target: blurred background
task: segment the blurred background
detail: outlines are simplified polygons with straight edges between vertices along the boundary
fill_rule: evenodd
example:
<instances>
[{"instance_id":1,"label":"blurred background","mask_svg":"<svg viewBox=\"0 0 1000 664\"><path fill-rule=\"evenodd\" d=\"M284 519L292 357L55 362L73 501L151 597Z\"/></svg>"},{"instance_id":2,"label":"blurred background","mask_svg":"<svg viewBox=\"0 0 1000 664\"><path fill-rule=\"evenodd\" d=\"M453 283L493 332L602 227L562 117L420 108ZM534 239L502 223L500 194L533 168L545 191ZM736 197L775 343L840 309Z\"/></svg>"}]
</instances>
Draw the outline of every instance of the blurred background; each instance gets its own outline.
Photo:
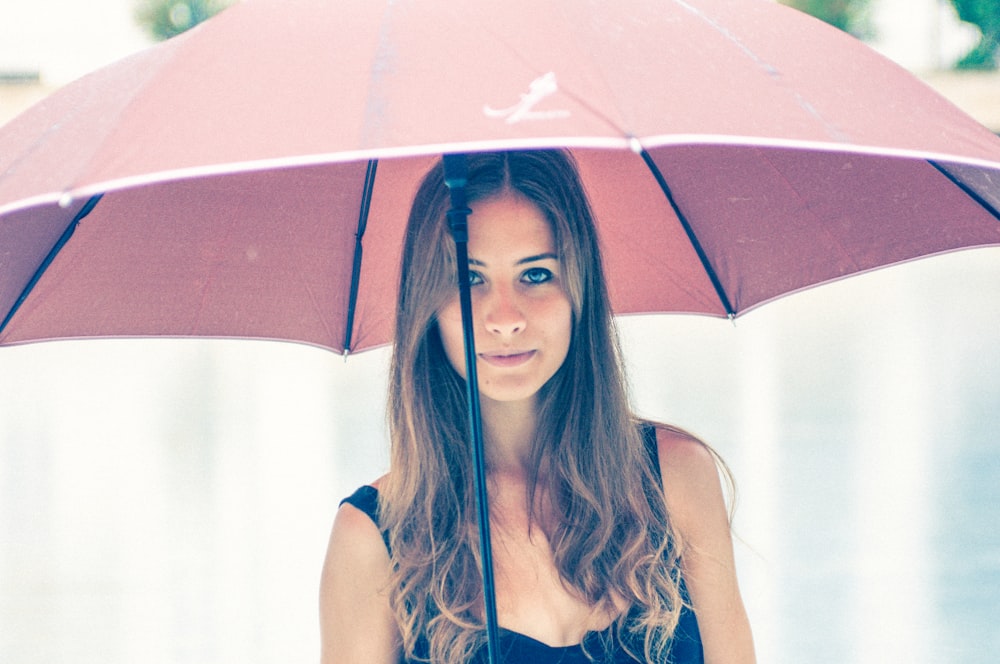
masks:
<instances>
[{"instance_id":1,"label":"blurred background","mask_svg":"<svg viewBox=\"0 0 1000 664\"><path fill-rule=\"evenodd\" d=\"M730 323L693 317L630 317L621 321L636 402L642 414L671 421L700 434L723 454L738 479L736 530L741 580L762 663L995 662L1000 648L1000 303L1000 247L945 255L858 277L780 300ZM311 347L261 342L134 340L47 343L0 349L0 663L315 662L318 656L317 585L329 528L339 499L387 469L383 415L386 350L344 358ZM0 13L0 124L79 75L189 27L227 3L123 0L5 0ZM837 2L790 2L865 40L922 78L995 132L1000 130L1000 78L996 72L1000 3L990 0L841 0Z\"/></svg>"}]
</instances>

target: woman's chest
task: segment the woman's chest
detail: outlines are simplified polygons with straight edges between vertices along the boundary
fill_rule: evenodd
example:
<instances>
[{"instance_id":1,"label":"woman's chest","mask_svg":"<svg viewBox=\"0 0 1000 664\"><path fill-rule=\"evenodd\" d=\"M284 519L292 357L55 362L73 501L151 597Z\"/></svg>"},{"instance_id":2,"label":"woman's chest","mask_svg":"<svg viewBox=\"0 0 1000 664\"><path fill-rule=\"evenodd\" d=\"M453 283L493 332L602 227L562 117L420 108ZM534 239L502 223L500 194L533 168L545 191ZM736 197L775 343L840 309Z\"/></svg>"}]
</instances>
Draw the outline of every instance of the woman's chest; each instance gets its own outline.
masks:
<instances>
[{"instance_id":1,"label":"woman's chest","mask_svg":"<svg viewBox=\"0 0 1000 664\"><path fill-rule=\"evenodd\" d=\"M493 554L498 620L501 627L524 634L551 646L566 646L579 644L586 632L605 629L615 617L605 608L592 605L563 580L556 565L553 550L548 537L538 525L529 525L526 518L517 524L506 523L493 531Z\"/></svg>"}]
</instances>

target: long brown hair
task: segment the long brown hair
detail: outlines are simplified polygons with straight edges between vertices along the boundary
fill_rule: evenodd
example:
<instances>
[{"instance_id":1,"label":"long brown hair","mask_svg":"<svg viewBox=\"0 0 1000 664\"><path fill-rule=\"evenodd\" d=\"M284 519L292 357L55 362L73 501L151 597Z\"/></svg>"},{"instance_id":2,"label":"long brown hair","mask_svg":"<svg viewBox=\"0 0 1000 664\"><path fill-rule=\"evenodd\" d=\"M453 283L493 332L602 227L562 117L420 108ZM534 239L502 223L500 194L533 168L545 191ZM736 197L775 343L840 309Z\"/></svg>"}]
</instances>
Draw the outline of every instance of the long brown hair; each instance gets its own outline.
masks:
<instances>
[{"instance_id":1,"label":"long brown hair","mask_svg":"<svg viewBox=\"0 0 1000 664\"><path fill-rule=\"evenodd\" d=\"M534 472L528 485L535 488L542 465L546 471L546 494L556 518L545 527L563 583L585 600L614 614L617 606L630 606L612 633L640 637L646 661L660 658L677 624L682 601L679 585L679 543L670 523L659 480L649 458L629 404L622 361L605 284L594 218L571 156L560 150L470 154L467 192L469 205L502 193L515 193L537 205L551 225L574 315L572 339L565 363L541 390L537 434L532 454ZM413 201L404 246L388 404L392 469L381 485L383 526L387 531L393 567L389 594L408 658L429 657L431 661L464 662L483 644L482 595L464 384L446 359L436 325L436 312L453 296L456 282L455 252L446 228L447 193L440 163L426 175ZM533 489L527 504L535 505Z\"/></svg>"}]
</instances>

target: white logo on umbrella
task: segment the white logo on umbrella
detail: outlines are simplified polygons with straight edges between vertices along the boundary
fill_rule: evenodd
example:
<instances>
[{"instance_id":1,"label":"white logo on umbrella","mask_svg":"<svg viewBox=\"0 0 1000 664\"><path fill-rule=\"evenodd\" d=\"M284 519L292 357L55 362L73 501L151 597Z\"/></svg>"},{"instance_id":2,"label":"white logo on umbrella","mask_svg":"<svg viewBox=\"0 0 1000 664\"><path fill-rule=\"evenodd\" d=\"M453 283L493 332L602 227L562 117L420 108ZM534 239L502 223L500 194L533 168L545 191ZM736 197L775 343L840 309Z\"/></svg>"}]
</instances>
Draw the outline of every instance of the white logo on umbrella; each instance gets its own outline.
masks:
<instances>
[{"instance_id":1,"label":"white logo on umbrella","mask_svg":"<svg viewBox=\"0 0 1000 664\"><path fill-rule=\"evenodd\" d=\"M508 108L498 110L492 108L488 105L484 105L484 113L491 118L505 118L506 124L513 124L522 120L551 119L560 119L569 117L570 113L566 110L537 111L533 108L546 98L558 92L558 87L554 72L549 72L535 79L529 86L529 91L525 94L520 95L520 102Z\"/></svg>"}]
</instances>

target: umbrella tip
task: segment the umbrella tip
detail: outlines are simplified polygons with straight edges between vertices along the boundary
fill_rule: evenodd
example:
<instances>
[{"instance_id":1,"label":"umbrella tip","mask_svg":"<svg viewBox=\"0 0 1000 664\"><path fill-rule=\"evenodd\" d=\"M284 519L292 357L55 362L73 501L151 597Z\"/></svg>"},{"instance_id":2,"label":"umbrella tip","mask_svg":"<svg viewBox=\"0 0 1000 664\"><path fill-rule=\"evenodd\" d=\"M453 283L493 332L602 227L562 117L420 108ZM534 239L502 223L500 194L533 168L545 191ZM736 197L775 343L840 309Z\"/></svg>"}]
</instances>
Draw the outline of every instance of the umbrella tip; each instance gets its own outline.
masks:
<instances>
[{"instance_id":1,"label":"umbrella tip","mask_svg":"<svg viewBox=\"0 0 1000 664\"><path fill-rule=\"evenodd\" d=\"M644 150L639 139L636 136L632 135L628 137L628 141L629 147L635 154L642 154Z\"/></svg>"},{"instance_id":2,"label":"umbrella tip","mask_svg":"<svg viewBox=\"0 0 1000 664\"><path fill-rule=\"evenodd\" d=\"M74 199L72 193L68 192L64 192L59 199L58 204L62 209L66 209L70 207L73 203Z\"/></svg>"}]
</instances>

